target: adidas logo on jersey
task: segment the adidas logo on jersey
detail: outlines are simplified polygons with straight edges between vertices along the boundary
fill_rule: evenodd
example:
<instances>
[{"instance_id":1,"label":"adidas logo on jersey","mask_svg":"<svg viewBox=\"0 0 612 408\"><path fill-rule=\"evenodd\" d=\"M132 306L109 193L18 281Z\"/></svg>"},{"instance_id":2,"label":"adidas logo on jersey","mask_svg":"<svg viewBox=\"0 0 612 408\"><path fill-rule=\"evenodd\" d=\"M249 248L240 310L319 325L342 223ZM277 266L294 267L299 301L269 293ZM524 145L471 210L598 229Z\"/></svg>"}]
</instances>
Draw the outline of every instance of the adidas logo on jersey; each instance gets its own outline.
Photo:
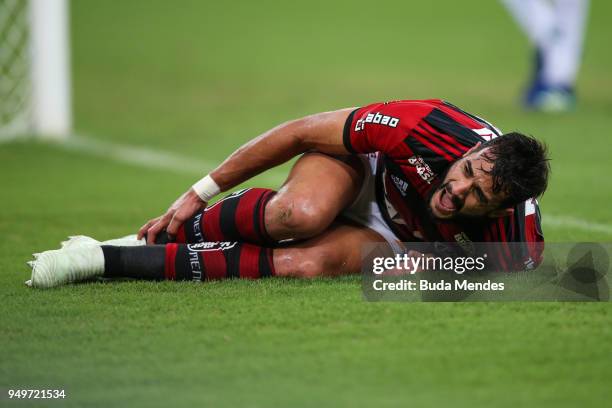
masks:
<instances>
[{"instance_id":1,"label":"adidas logo on jersey","mask_svg":"<svg viewBox=\"0 0 612 408\"><path fill-rule=\"evenodd\" d=\"M400 119L379 113L378 111L374 113L370 113L364 118L360 119L356 122L355 131L359 131L363 130L366 123L378 124L395 128L398 126Z\"/></svg>"},{"instance_id":2,"label":"adidas logo on jersey","mask_svg":"<svg viewBox=\"0 0 612 408\"><path fill-rule=\"evenodd\" d=\"M401 195L404 196L406 195L406 192L409 186L408 182L392 174L391 173L391 178L395 185L398 189Z\"/></svg>"}]
</instances>

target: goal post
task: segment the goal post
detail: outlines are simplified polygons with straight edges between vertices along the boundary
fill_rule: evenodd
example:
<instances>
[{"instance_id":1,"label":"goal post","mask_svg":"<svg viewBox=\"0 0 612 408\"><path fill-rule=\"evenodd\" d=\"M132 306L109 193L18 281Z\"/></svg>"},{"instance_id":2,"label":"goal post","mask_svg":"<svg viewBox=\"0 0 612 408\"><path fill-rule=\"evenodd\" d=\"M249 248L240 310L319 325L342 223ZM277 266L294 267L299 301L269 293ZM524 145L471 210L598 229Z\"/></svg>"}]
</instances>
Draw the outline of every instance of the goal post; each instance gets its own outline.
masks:
<instances>
[{"instance_id":1,"label":"goal post","mask_svg":"<svg viewBox=\"0 0 612 408\"><path fill-rule=\"evenodd\" d=\"M68 7L67 0L30 0L30 10L31 40L30 45L32 89L32 123L35 134L57 137L67 137L71 130L71 100L70 77L68 25Z\"/></svg>"},{"instance_id":2,"label":"goal post","mask_svg":"<svg viewBox=\"0 0 612 408\"><path fill-rule=\"evenodd\" d=\"M61 139L70 136L72 123L69 42L68 0L0 0L0 139L12 138L27 134L47 138Z\"/></svg>"}]
</instances>

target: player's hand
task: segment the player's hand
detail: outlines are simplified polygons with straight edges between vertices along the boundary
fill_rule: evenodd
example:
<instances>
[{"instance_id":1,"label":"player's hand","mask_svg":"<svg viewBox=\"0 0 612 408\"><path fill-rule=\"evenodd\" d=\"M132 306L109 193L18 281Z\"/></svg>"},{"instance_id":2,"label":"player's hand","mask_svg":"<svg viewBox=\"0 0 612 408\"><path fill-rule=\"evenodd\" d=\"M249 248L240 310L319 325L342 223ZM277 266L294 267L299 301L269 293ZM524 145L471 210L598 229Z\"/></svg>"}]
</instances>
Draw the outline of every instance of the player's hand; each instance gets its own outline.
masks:
<instances>
[{"instance_id":1,"label":"player's hand","mask_svg":"<svg viewBox=\"0 0 612 408\"><path fill-rule=\"evenodd\" d=\"M154 244L156 238L159 233L165 230L170 237L175 237L180 227L183 223L205 207L206 205L191 188L186 193L182 194L169 208L166 213L159 217L150 220L141 227L138 233L138 239L141 239L146 233L147 239L147 244Z\"/></svg>"}]
</instances>

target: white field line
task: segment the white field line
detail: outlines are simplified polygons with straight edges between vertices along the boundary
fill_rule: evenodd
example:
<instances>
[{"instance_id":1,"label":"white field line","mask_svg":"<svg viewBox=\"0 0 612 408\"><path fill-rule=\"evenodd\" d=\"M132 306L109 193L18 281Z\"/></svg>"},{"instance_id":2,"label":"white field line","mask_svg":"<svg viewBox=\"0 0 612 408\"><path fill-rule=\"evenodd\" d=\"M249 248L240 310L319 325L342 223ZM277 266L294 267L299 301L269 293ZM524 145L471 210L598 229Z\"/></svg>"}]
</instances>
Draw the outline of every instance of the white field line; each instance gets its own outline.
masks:
<instances>
[{"instance_id":1,"label":"white field line","mask_svg":"<svg viewBox=\"0 0 612 408\"><path fill-rule=\"evenodd\" d=\"M66 150L75 151L123 163L147 168L165 170L181 174L196 176L202 176L215 167L219 163L196 159L182 155L155 150L137 146L133 146L101 141L91 138L79 136L74 136L57 145ZM573 229L606 234L612 236L612 225L594 222L571 216L562 215L544 214L542 220L545 227L557 229ZM262 178L268 182L279 185L284 181L286 175L279 171L272 170L263 174Z\"/></svg>"},{"instance_id":2,"label":"white field line","mask_svg":"<svg viewBox=\"0 0 612 408\"><path fill-rule=\"evenodd\" d=\"M592 232L596 232L606 234L612 236L612 225L608 224L594 222L570 216L544 214L542 217L542 221L545 227L549 227L559 229L574 229Z\"/></svg>"},{"instance_id":3,"label":"white field line","mask_svg":"<svg viewBox=\"0 0 612 408\"><path fill-rule=\"evenodd\" d=\"M220 163L192 158L184 155L155 150L143 147L120 144L98 140L92 138L80 136L73 136L58 144L57 146L66 150L79 152L127 164L153 169L170 171L176 173L201 177L210 171ZM266 181L280 185L287 177L280 171L268 171L260 176Z\"/></svg>"},{"instance_id":4,"label":"white field line","mask_svg":"<svg viewBox=\"0 0 612 408\"><path fill-rule=\"evenodd\" d=\"M19 137L15 135L9 134L0 134L0 143L8 143L19 139Z\"/></svg>"},{"instance_id":5,"label":"white field line","mask_svg":"<svg viewBox=\"0 0 612 408\"><path fill-rule=\"evenodd\" d=\"M106 159L147 168L154 169L169 170L178 173L193 175L203 175L214 167L213 163L166 152L158 151L146 148L134 146L113 143L80 136L73 136L58 144L58 146L66 150L80 152Z\"/></svg>"}]
</instances>

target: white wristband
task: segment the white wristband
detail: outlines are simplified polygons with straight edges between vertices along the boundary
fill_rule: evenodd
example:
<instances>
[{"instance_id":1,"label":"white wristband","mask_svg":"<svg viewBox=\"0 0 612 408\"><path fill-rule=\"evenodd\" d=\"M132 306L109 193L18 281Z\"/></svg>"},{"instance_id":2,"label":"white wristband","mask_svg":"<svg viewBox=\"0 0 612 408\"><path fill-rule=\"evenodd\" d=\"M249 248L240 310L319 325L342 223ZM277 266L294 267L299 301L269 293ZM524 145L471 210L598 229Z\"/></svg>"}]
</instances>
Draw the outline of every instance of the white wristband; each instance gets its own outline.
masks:
<instances>
[{"instance_id":1,"label":"white wristband","mask_svg":"<svg viewBox=\"0 0 612 408\"><path fill-rule=\"evenodd\" d=\"M220 188L210 175L206 175L206 176L194 184L192 188L202 201L207 202L209 201L216 195L221 192Z\"/></svg>"}]
</instances>

